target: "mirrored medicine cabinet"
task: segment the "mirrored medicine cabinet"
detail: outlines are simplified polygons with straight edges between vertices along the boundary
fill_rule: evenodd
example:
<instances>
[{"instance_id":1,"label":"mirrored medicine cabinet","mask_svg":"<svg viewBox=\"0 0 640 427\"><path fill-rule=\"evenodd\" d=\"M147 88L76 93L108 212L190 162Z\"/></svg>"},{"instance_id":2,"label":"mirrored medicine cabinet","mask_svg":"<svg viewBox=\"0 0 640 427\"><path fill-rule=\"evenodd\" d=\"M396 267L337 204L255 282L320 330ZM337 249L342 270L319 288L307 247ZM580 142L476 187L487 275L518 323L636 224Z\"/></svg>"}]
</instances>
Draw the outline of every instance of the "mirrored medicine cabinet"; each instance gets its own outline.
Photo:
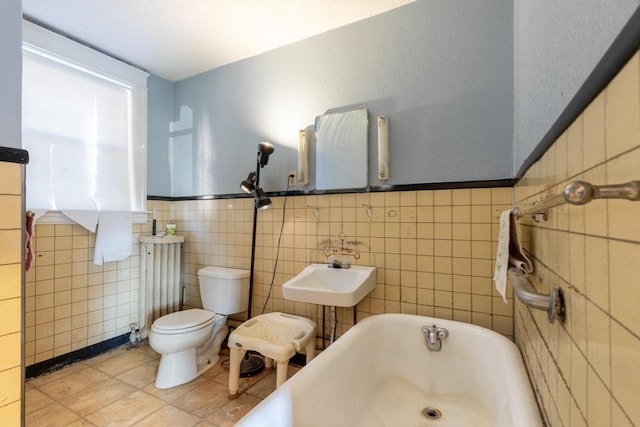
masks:
<instances>
[{"instance_id":1,"label":"mirrored medicine cabinet","mask_svg":"<svg viewBox=\"0 0 640 427\"><path fill-rule=\"evenodd\" d=\"M315 162L316 174L316 189L321 190L356 189L365 188L368 182L368 113L366 109L359 109L349 111L326 114L317 117L315 122L316 136L315 150L316 156Z\"/></svg>"}]
</instances>

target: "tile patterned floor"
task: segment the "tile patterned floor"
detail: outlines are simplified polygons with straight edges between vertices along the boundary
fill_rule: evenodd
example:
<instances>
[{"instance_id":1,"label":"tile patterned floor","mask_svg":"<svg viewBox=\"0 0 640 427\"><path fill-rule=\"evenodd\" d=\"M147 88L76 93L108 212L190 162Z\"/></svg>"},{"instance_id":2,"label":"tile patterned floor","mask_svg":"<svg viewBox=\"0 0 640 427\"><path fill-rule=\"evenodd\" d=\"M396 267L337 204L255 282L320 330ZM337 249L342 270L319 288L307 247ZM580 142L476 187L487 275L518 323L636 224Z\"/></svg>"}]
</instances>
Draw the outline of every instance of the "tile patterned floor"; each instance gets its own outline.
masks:
<instances>
[{"instance_id":1,"label":"tile patterned floor","mask_svg":"<svg viewBox=\"0 0 640 427\"><path fill-rule=\"evenodd\" d=\"M63 426L81 427L86 426L221 427L231 426L275 389L275 370L266 370L256 376L240 380L240 396L234 400L228 398L228 369L223 366L228 359L228 348L221 350L221 361L204 374L188 383L168 390L155 389L154 383L159 357L147 344L134 349L130 350L123 346L82 362L78 362L53 372L27 380L25 384L26 396L26 427ZM289 365L289 376L300 369Z\"/></svg>"}]
</instances>

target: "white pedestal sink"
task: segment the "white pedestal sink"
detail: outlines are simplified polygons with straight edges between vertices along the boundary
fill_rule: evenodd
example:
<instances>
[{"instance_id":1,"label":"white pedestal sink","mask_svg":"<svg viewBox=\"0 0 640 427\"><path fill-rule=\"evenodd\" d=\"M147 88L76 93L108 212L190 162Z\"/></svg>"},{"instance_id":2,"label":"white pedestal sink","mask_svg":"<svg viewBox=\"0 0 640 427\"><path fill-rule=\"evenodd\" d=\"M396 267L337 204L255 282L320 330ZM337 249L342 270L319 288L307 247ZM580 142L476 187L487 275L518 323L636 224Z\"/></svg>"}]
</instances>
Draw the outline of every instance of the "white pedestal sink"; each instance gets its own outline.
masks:
<instances>
[{"instance_id":1,"label":"white pedestal sink","mask_svg":"<svg viewBox=\"0 0 640 427\"><path fill-rule=\"evenodd\" d=\"M283 294L285 299L295 301L329 306L348 307L353 307L376 287L376 267L353 265L349 268L329 268L327 264L311 264L295 277L283 284Z\"/></svg>"}]
</instances>

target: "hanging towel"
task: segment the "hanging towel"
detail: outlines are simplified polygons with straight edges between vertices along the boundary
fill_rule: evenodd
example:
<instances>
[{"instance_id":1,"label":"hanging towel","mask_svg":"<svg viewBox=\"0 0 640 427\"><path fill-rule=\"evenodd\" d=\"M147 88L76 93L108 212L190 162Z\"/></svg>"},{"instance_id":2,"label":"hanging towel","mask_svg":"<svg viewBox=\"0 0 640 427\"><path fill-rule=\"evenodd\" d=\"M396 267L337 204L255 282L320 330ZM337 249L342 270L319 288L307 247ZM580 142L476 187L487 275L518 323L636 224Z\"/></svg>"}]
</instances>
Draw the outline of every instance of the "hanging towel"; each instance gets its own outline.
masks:
<instances>
[{"instance_id":1,"label":"hanging towel","mask_svg":"<svg viewBox=\"0 0 640 427\"><path fill-rule=\"evenodd\" d=\"M31 211L26 212L25 233L25 270L28 272L30 269L34 258L34 254L32 246L32 242L34 231L35 213Z\"/></svg>"},{"instance_id":2,"label":"hanging towel","mask_svg":"<svg viewBox=\"0 0 640 427\"><path fill-rule=\"evenodd\" d=\"M26 211L25 230L25 270L26 272L30 271L31 267L33 266L33 262L35 258L35 254L33 248L33 241L35 233L35 228L37 220L47 213L47 210L37 209Z\"/></svg>"},{"instance_id":3,"label":"hanging towel","mask_svg":"<svg viewBox=\"0 0 640 427\"><path fill-rule=\"evenodd\" d=\"M498 291L506 304L506 290L507 272L509 265L513 265L521 271L524 276L533 272L533 266L531 262L524 252L519 241L515 219L515 211L511 209L503 212L500 217L500 227L493 281Z\"/></svg>"},{"instance_id":4,"label":"hanging towel","mask_svg":"<svg viewBox=\"0 0 640 427\"><path fill-rule=\"evenodd\" d=\"M516 219L516 215L515 210L511 210L509 215L510 223L509 259L509 263L519 269L525 277L526 276L534 271L533 265L532 263L521 246L517 232Z\"/></svg>"},{"instance_id":5,"label":"hanging towel","mask_svg":"<svg viewBox=\"0 0 640 427\"><path fill-rule=\"evenodd\" d=\"M99 217L93 261L95 265L103 265L104 262L116 261L125 259L132 254L132 213L129 211L101 211Z\"/></svg>"},{"instance_id":6,"label":"hanging towel","mask_svg":"<svg viewBox=\"0 0 640 427\"><path fill-rule=\"evenodd\" d=\"M95 233L99 217L99 212L96 210L62 210L63 214L92 233Z\"/></svg>"}]
</instances>

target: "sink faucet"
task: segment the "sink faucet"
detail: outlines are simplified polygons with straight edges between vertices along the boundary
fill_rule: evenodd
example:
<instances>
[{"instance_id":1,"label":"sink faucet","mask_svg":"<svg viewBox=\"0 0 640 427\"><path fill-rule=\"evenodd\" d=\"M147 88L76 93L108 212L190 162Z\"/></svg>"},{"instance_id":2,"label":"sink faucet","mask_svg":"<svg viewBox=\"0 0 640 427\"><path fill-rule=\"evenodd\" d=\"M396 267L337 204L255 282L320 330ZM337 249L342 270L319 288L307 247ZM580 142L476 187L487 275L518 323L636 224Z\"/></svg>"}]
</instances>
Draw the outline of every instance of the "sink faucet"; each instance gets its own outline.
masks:
<instances>
[{"instance_id":1,"label":"sink faucet","mask_svg":"<svg viewBox=\"0 0 640 427\"><path fill-rule=\"evenodd\" d=\"M333 256L329 256L328 259L328 267L330 268L343 269L347 269L351 267L351 265L347 256L339 256L341 257Z\"/></svg>"},{"instance_id":2,"label":"sink faucet","mask_svg":"<svg viewBox=\"0 0 640 427\"><path fill-rule=\"evenodd\" d=\"M361 242L353 241L354 242L345 241L346 238L344 234L339 234L339 244L337 241L327 240L320 243L325 250L325 255L327 256L328 266L331 268L347 269L351 267L351 261L350 257L353 257L354 261L360 258L358 250L351 246L356 246L362 244Z\"/></svg>"}]
</instances>

